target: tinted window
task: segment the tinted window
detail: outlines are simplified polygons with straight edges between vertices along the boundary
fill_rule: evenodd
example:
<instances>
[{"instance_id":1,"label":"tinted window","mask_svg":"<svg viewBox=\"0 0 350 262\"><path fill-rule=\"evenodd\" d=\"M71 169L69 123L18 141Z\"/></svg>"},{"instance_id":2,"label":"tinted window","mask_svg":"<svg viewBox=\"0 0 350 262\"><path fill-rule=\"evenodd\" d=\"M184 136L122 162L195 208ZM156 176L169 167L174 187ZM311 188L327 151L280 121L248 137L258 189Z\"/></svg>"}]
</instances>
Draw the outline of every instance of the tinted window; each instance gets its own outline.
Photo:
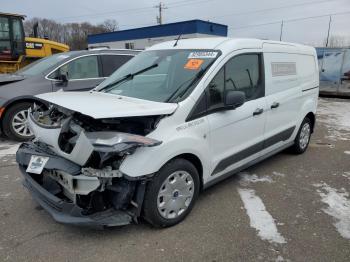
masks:
<instances>
[{"instance_id":1,"label":"tinted window","mask_svg":"<svg viewBox=\"0 0 350 262\"><path fill-rule=\"evenodd\" d=\"M1 53L10 54L11 52L11 47L9 39L10 39L9 30L9 19L5 17L0 17L0 55Z\"/></svg>"},{"instance_id":2,"label":"tinted window","mask_svg":"<svg viewBox=\"0 0 350 262\"><path fill-rule=\"evenodd\" d=\"M66 64L59 68L59 73L61 74L65 74L69 80L78 79L94 78L98 78L99 76L98 63L97 56L86 56L74 60Z\"/></svg>"},{"instance_id":3,"label":"tinted window","mask_svg":"<svg viewBox=\"0 0 350 262\"><path fill-rule=\"evenodd\" d=\"M9 31L9 19L6 17L0 17L0 39L4 40L8 40L10 38Z\"/></svg>"},{"instance_id":4,"label":"tinted window","mask_svg":"<svg viewBox=\"0 0 350 262\"><path fill-rule=\"evenodd\" d=\"M102 66L103 70L103 76L106 77L110 76L110 75L122 65L132 58L134 56L124 55L101 55Z\"/></svg>"},{"instance_id":5,"label":"tinted window","mask_svg":"<svg viewBox=\"0 0 350 262\"><path fill-rule=\"evenodd\" d=\"M14 46L17 51L21 53L24 52L24 38L22 30L21 21L20 19L16 18L17 19L12 19L12 35L14 42Z\"/></svg>"},{"instance_id":6,"label":"tinted window","mask_svg":"<svg viewBox=\"0 0 350 262\"><path fill-rule=\"evenodd\" d=\"M226 90L232 90L243 91L246 96L246 100L250 100L255 99L262 96L262 87L260 83L260 77L259 70L260 72L259 55L257 54L249 54L245 55L241 55L234 58L227 62L225 69Z\"/></svg>"},{"instance_id":7,"label":"tinted window","mask_svg":"<svg viewBox=\"0 0 350 262\"><path fill-rule=\"evenodd\" d=\"M226 91L231 90L243 91L246 96L246 101L256 99L264 95L264 91L261 79L260 72L260 55L256 54L246 54L237 56L228 61L212 80L208 86L209 100L209 109L214 109L220 107L224 105L224 95Z\"/></svg>"}]
</instances>

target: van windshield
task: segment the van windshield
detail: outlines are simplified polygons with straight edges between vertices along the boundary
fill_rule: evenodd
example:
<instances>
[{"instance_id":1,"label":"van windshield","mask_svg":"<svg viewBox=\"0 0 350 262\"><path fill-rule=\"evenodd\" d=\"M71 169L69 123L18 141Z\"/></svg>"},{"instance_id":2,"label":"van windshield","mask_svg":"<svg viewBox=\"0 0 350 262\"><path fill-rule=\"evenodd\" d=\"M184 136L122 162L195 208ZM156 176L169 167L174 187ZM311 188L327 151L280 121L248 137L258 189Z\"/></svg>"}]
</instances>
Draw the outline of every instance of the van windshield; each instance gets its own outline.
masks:
<instances>
[{"instance_id":1,"label":"van windshield","mask_svg":"<svg viewBox=\"0 0 350 262\"><path fill-rule=\"evenodd\" d=\"M150 50L141 53L126 63L97 87L98 91L125 96L154 101L159 102L177 102L181 100L191 92L198 81L218 57L221 53L216 50Z\"/></svg>"}]
</instances>

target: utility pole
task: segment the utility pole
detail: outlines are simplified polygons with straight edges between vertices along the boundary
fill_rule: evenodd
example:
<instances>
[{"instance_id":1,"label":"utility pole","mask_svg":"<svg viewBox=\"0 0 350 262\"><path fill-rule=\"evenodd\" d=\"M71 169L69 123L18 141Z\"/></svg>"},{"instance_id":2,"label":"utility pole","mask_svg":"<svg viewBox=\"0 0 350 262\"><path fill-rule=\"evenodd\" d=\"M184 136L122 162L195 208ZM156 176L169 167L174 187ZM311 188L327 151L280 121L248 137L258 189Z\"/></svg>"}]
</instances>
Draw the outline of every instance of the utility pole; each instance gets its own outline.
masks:
<instances>
[{"instance_id":1,"label":"utility pole","mask_svg":"<svg viewBox=\"0 0 350 262\"><path fill-rule=\"evenodd\" d=\"M280 41L282 41L283 30L284 22L282 19L281 23L280 34Z\"/></svg>"},{"instance_id":2,"label":"utility pole","mask_svg":"<svg viewBox=\"0 0 350 262\"><path fill-rule=\"evenodd\" d=\"M157 21L157 22L160 26L163 22L162 11L165 9L167 9L161 1L159 4L159 5L154 6L154 8L157 8L159 13L160 14L156 17Z\"/></svg>"},{"instance_id":3,"label":"utility pole","mask_svg":"<svg viewBox=\"0 0 350 262\"><path fill-rule=\"evenodd\" d=\"M326 43L326 47L328 47L329 41L330 32L331 28L332 17L330 14L329 21L328 29Z\"/></svg>"}]
</instances>

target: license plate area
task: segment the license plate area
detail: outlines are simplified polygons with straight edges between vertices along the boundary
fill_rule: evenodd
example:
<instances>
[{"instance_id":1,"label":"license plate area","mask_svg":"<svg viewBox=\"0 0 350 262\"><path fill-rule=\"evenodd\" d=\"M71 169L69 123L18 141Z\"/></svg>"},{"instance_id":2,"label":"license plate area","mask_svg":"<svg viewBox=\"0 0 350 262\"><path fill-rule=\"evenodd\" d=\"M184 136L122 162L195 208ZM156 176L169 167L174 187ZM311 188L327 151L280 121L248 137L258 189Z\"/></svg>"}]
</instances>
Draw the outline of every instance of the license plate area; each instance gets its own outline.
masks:
<instances>
[{"instance_id":1,"label":"license plate area","mask_svg":"<svg viewBox=\"0 0 350 262\"><path fill-rule=\"evenodd\" d=\"M26 170L26 172L36 174L41 174L46 164L49 160L49 157L38 156L36 155L32 155L30 161Z\"/></svg>"}]
</instances>

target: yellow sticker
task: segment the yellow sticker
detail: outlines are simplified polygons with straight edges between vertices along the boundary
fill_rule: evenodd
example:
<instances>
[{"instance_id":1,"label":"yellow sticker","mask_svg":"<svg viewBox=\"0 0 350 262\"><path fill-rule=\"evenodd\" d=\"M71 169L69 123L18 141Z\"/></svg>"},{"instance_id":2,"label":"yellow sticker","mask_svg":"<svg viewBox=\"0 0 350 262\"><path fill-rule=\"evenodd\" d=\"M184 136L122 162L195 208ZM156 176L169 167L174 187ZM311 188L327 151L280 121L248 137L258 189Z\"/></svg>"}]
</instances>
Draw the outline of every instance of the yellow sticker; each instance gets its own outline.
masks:
<instances>
[{"instance_id":1,"label":"yellow sticker","mask_svg":"<svg viewBox=\"0 0 350 262\"><path fill-rule=\"evenodd\" d=\"M204 60L200 59L189 59L187 63L186 63L184 67L185 69L194 70L198 70L201 66L203 64Z\"/></svg>"}]
</instances>

